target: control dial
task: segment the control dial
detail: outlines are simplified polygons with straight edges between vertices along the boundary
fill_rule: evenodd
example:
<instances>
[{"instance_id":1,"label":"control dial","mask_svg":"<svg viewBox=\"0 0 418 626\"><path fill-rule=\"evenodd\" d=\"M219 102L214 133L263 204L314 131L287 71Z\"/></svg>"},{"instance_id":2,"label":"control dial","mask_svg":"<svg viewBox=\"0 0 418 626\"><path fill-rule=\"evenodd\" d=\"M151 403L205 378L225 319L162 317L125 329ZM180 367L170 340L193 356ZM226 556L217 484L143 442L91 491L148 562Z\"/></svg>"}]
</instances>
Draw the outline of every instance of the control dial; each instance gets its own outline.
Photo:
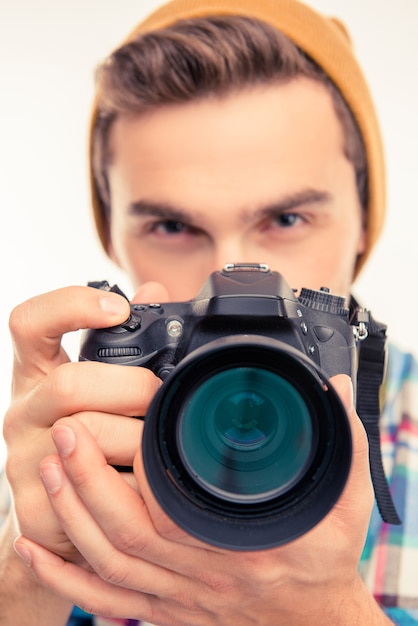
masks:
<instances>
[{"instance_id":1,"label":"control dial","mask_svg":"<svg viewBox=\"0 0 418 626\"><path fill-rule=\"evenodd\" d=\"M314 310L346 316L348 314L348 310L345 306L345 298L343 297L333 295L330 293L328 288L322 288L319 290L315 290L304 288L302 288L298 300L304 305Z\"/></svg>"}]
</instances>

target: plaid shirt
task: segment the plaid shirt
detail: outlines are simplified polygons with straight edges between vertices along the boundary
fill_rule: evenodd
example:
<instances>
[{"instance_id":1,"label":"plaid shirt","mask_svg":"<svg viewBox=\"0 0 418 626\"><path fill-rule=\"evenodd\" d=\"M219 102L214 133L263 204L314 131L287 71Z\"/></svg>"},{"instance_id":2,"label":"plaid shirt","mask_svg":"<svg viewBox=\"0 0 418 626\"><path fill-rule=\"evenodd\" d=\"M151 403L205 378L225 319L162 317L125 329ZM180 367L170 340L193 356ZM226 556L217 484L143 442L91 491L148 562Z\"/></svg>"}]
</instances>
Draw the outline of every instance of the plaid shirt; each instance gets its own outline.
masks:
<instances>
[{"instance_id":1,"label":"plaid shirt","mask_svg":"<svg viewBox=\"0 0 418 626\"><path fill-rule=\"evenodd\" d=\"M385 468L397 510L403 523L399 526L393 526L383 523L376 507L372 515L367 538L360 565L360 572L367 585L388 616L399 626L418 626L418 363L408 354L403 353L391 346L389 350L389 362L386 382L384 407L381 419L382 450ZM82 626L90 624L97 626L138 626L142 623L133 619L90 618L76 608L68 626ZM6 514L8 503L8 492L0 482L0 518Z\"/></svg>"},{"instance_id":2,"label":"plaid shirt","mask_svg":"<svg viewBox=\"0 0 418 626\"><path fill-rule=\"evenodd\" d=\"M371 520L367 539L360 564L360 571L368 587L391 619L400 626L418 625L418 364L412 357L391 347L389 353L389 370L386 382L384 411L381 418L381 432L382 452L386 475L389 480L394 501L402 523L399 527L383 523L375 506Z\"/></svg>"}]
</instances>

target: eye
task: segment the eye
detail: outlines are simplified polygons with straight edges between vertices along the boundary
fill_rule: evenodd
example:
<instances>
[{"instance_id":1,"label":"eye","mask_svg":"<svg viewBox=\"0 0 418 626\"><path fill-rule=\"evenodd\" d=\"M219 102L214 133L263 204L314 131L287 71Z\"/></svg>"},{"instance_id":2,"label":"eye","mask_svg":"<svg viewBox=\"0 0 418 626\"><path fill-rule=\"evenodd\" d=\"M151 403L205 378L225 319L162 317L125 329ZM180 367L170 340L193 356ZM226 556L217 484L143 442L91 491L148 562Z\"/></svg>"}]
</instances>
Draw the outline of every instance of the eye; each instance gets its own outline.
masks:
<instances>
[{"instance_id":1,"label":"eye","mask_svg":"<svg viewBox=\"0 0 418 626\"><path fill-rule=\"evenodd\" d=\"M295 213L281 213L275 217L274 221L277 225L281 227L288 228L293 226L298 223L302 219L301 216Z\"/></svg>"},{"instance_id":2,"label":"eye","mask_svg":"<svg viewBox=\"0 0 418 626\"><path fill-rule=\"evenodd\" d=\"M175 235L192 232L193 228L180 221L174 220L155 221L150 227L150 231L156 233L167 235Z\"/></svg>"},{"instance_id":3,"label":"eye","mask_svg":"<svg viewBox=\"0 0 418 626\"><path fill-rule=\"evenodd\" d=\"M162 221L154 224L153 231L158 230L164 232L168 234L177 234L182 233L188 228L185 224L179 221L171 220L165 220L167 221Z\"/></svg>"}]
</instances>

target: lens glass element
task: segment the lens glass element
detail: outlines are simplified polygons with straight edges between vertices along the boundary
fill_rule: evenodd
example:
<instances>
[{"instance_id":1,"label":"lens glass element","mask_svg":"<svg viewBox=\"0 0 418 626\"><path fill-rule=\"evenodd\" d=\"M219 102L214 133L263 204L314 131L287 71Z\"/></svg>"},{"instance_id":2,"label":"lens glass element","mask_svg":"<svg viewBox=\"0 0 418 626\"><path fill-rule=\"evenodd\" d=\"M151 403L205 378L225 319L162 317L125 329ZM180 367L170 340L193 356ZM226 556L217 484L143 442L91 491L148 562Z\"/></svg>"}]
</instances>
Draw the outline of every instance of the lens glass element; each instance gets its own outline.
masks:
<instances>
[{"instance_id":1,"label":"lens glass element","mask_svg":"<svg viewBox=\"0 0 418 626\"><path fill-rule=\"evenodd\" d=\"M287 491L304 473L313 453L313 427L308 407L297 389L283 377L269 370L258 367L230 367L207 378L193 391L184 404L177 428L177 444L183 462L193 478L207 490L219 497L232 501L260 502Z\"/></svg>"}]
</instances>

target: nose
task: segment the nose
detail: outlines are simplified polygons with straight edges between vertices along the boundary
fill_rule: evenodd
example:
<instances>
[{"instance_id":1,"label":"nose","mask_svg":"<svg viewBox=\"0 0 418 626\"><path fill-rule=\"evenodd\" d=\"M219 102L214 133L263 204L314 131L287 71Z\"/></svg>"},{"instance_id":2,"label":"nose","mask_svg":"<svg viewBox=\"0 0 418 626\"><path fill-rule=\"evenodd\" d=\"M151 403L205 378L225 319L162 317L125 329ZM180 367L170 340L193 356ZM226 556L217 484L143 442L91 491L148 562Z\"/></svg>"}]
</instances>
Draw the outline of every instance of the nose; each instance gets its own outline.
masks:
<instances>
[{"instance_id":1,"label":"nose","mask_svg":"<svg viewBox=\"0 0 418 626\"><path fill-rule=\"evenodd\" d=\"M259 259L254 258L251 247L248 242L244 242L243 238L237 235L231 235L215 242L212 258L212 271L220 270L228 263L256 263L260 262Z\"/></svg>"}]
</instances>

